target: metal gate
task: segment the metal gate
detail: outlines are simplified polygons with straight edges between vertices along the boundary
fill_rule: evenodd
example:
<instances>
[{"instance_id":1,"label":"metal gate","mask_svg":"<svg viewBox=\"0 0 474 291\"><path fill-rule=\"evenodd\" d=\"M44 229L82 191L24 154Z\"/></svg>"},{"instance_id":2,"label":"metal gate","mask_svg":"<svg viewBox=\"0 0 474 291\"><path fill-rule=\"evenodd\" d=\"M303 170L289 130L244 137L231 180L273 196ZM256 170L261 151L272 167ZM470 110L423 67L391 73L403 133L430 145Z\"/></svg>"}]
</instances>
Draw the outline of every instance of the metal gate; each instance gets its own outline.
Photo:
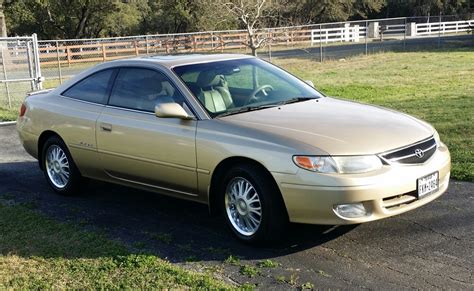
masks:
<instances>
[{"instance_id":1,"label":"metal gate","mask_svg":"<svg viewBox=\"0 0 474 291\"><path fill-rule=\"evenodd\" d=\"M17 107L24 99L27 93L33 91L42 89L43 78L41 72L37 37L34 33L32 36L24 37L6 37L0 38L0 108L6 108L11 109Z\"/></svg>"}]
</instances>

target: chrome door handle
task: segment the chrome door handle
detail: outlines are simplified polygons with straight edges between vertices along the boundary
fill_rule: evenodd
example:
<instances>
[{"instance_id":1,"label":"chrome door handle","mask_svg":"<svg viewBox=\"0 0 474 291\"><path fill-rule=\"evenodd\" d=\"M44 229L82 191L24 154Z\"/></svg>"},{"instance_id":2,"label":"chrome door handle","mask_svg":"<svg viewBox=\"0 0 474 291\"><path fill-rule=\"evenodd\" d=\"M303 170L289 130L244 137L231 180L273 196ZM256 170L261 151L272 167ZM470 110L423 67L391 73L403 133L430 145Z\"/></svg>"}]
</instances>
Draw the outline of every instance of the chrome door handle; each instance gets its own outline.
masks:
<instances>
[{"instance_id":1,"label":"chrome door handle","mask_svg":"<svg viewBox=\"0 0 474 291\"><path fill-rule=\"evenodd\" d=\"M107 123L101 123L100 126L101 130L107 132L111 132L112 130L112 125Z\"/></svg>"}]
</instances>

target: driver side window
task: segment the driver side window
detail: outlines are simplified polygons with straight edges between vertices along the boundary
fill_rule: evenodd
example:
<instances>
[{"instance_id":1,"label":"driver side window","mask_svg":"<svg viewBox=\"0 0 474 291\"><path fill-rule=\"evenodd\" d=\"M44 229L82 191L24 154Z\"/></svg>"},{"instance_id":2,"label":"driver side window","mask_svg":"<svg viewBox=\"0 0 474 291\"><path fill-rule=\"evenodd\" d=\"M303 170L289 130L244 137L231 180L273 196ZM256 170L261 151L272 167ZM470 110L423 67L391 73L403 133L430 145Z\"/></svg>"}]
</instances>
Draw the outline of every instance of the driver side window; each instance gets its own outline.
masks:
<instances>
[{"instance_id":1,"label":"driver side window","mask_svg":"<svg viewBox=\"0 0 474 291\"><path fill-rule=\"evenodd\" d=\"M150 112L154 112L155 105L160 99L164 100L175 101L179 94L175 88L162 73L150 69L138 68L121 68L117 76L113 90L109 101L109 105L131 109Z\"/></svg>"}]
</instances>

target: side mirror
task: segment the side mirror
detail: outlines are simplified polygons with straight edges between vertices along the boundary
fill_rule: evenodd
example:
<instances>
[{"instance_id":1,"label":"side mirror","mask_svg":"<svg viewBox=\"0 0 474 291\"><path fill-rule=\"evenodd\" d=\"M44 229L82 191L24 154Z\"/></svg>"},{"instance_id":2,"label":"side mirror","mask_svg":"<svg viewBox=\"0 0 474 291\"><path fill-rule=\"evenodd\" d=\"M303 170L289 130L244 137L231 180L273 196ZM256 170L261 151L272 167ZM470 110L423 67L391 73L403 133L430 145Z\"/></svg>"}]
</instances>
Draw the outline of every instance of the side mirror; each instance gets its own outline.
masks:
<instances>
[{"instance_id":1,"label":"side mirror","mask_svg":"<svg viewBox=\"0 0 474 291\"><path fill-rule=\"evenodd\" d=\"M160 118L177 118L187 120L193 119L193 116L191 116L186 112L182 106L177 103L173 102L157 102L155 105L155 115Z\"/></svg>"},{"instance_id":2,"label":"side mirror","mask_svg":"<svg viewBox=\"0 0 474 291\"><path fill-rule=\"evenodd\" d=\"M305 82L309 85L314 88L315 87L313 82L310 80L305 80Z\"/></svg>"}]
</instances>

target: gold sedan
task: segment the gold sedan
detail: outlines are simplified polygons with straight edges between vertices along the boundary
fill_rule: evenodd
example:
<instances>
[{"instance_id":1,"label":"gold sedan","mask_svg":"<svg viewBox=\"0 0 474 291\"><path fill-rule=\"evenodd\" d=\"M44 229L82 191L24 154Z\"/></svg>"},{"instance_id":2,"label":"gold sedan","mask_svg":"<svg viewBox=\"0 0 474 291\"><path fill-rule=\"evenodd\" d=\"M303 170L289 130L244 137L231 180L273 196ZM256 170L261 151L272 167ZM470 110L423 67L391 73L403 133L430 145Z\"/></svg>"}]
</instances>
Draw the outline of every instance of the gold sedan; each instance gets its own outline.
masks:
<instances>
[{"instance_id":1,"label":"gold sedan","mask_svg":"<svg viewBox=\"0 0 474 291\"><path fill-rule=\"evenodd\" d=\"M433 127L422 121L395 111L324 96L307 83L271 64L256 58L242 55L190 55L176 56L144 57L101 64L80 74L53 90L34 93L27 97L21 108L17 128L25 150L37 159L47 181L56 192L66 195L79 193L83 176L124 185L208 204L211 212L222 214L230 228L239 239L254 243L277 238L290 222L320 224L350 224L367 222L399 214L428 203L443 194L448 187L450 172L450 154Z\"/></svg>"}]
</instances>

